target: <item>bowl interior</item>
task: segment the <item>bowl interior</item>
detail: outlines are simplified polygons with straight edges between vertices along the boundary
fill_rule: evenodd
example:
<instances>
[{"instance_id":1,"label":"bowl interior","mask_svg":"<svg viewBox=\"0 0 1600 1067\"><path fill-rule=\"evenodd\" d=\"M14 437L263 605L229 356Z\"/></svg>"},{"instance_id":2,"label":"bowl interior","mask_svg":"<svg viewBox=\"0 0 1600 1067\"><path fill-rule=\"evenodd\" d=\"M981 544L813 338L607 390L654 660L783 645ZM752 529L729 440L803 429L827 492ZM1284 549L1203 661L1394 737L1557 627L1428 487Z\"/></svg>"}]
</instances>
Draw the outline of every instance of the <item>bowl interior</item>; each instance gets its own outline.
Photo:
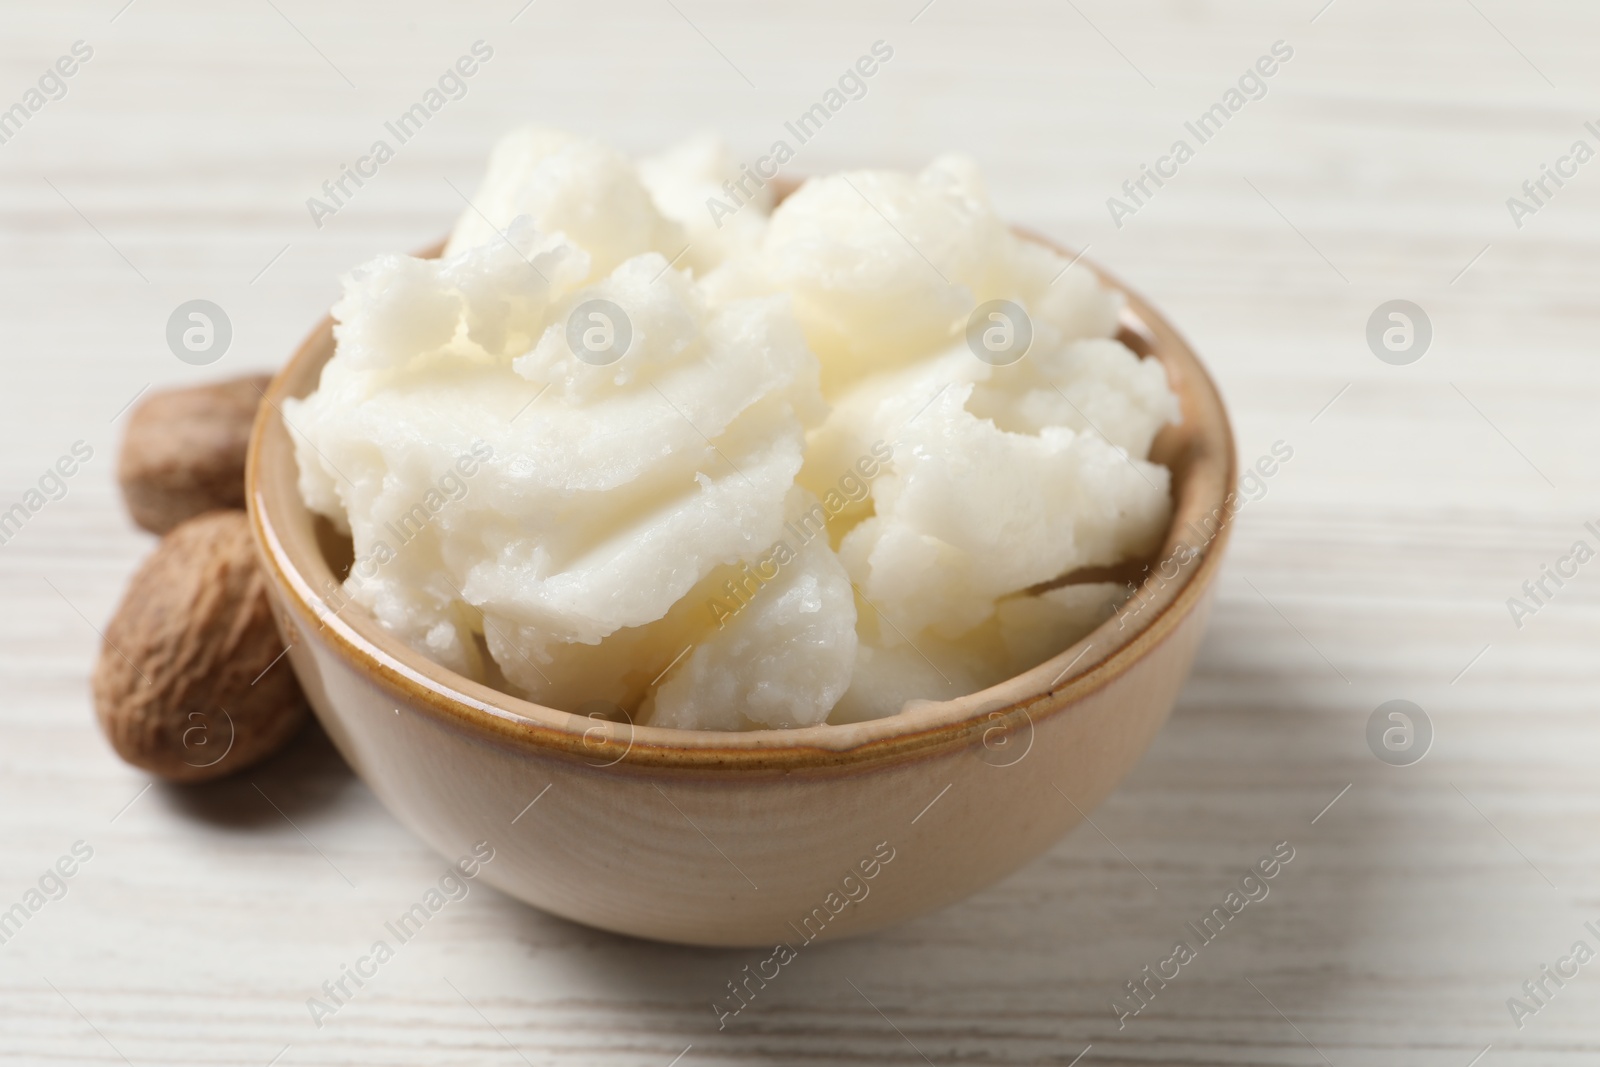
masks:
<instances>
[{"instance_id":1,"label":"bowl interior","mask_svg":"<svg viewBox=\"0 0 1600 1067\"><path fill-rule=\"evenodd\" d=\"M1130 619L1114 617L1046 663L989 689L947 701L919 703L893 716L861 723L741 732L695 731L605 723L529 702L473 681L432 662L387 633L372 617L338 597L340 574L350 561L350 545L325 520L310 513L299 498L293 442L281 408L282 400L312 393L334 348L331 318L322 320L270 386L254 428L248 465L248 502L266 567L300 623L408 705L499 743L604 759L609 748L628 755L631 763L779 769L851 764L965 743L1007 721L1052 714L1122 673L1195 605L1215 570L1230 529L1231 512L1225 501L1236 479L1232 433L1218 392L1187 343L1152 307L1100 268L1094 268L1104 284L1123 292L1127 302L1118 338L1143 358L1160 360L1182 405L1182 422L1162 429L1150 456L1172 470L1173 520L1158 556L1126 566L1067 575L1039 588L1079 581L1135 581L1142 606ZM1169 561L1188 557L1185 545L1196 553L1176 569ZM1024 237L1062 250L1037 235L1020 231Z\"/></svg>"}]
</instances>

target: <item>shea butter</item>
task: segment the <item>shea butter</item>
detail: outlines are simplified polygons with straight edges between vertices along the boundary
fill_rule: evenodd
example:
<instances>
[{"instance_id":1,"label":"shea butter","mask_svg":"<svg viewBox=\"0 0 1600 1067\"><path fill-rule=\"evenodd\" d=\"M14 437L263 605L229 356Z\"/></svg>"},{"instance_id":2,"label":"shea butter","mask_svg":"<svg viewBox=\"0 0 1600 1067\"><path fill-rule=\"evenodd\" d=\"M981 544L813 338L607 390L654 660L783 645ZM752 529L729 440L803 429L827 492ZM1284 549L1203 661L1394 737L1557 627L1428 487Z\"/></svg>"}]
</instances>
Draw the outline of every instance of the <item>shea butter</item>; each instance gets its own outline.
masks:
<instances>
[{"instance_id":1,"label":"shea butter","mask_svg":"<svg viewBox=\"0 0 1600 1067\"><path fill-rule=\"evenodd\" d=\"M685 729L787 728L873 718L982 689L1048 659L1107 618L1129 591L1103 582L1034 591L1073 571L1141 558L1158 549L1170 516L1169 471L1148 458L1154 436L1180 413L1161 366L1114 341L1120 301L1085 267L1015 235L994 213L972 161L946 156L916 175L865 170L814 179L773 208L769 189L727 220L703 205L735 172L730 151L704 136L636 164L596 141L533 128L509 135L493 151L485 181L437 260L382 255L348 275L335 311L337 348L312 395L286 404L305 502L351 538L355 559L342 592L403 641L450 669L557 709ZM972 344L1002 307L1028 343L1002 360Z\"/></svg>"}]
</instances>

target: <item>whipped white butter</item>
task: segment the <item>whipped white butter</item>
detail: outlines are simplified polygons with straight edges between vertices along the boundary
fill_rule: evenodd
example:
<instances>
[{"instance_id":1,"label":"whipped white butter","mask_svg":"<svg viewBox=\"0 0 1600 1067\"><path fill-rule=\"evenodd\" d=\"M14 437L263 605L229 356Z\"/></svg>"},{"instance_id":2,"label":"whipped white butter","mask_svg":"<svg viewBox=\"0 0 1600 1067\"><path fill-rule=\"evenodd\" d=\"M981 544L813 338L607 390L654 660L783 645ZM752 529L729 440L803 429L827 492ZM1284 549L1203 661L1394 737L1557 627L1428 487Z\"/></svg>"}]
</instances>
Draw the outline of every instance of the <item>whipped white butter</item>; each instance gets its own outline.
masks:
<instances>
[{"instance_id":1,"label":"whipped white butter","mask_svg":"<svg viewBox=\"0 0 1600 1067\"><path fill-rule=\"evenodd\" d=\"M525 129L495 147L486 180L437 261L383 255L350 274L335 310L337 349L313 395L283 407L295 439L303 499L351 535L358 563L345 584L349 597L413 647L456 671L556 708L689 729L789 727L891 715L913 700L943 700L988 686L1054 655L1106 617L1126 591L1106 584L1024 592L1078 568L1113 564L1155 551L1169 519L1168 470L1146 460L1154 434L1179 414L1162 369L1110 339L1120 305L1085 268L1013 235L992 210L971 162L948 156L918 175L860 171L811 181L769 214L758 200L719 230L702 201L735 172L729 152L705 137L636 165L592 140ZM979 358L966 339L975 308L1000 299L1025 310L1032 342L1015 361Z\"/></svg>"}]
</instances>

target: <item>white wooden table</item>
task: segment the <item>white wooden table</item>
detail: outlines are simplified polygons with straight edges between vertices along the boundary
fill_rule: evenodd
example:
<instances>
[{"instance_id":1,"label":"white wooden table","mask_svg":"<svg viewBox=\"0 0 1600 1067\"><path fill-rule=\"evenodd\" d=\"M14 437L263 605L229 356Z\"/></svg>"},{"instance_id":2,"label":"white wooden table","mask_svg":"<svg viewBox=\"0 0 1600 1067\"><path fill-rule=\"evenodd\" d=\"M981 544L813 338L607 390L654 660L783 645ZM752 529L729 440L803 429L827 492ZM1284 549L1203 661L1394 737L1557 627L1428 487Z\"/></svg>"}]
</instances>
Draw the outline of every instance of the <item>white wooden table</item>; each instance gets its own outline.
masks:
<instances>
[{"instance_id":1,"label":"white wooden table","mask_svg":"<svg viewBox=\"0 0 1600 1067\"><path fill-rule=\"evenodd\" d=\"M1505 603L1599 519L1600 161L1583 167L1517 228L1505 202L1600 119L1599 10L1576 1L1444 0L1208 4L943 0L789 5L769 13L727 0L496 3L320 5L298 0L101 0L0 10L0 109L82 39L94 54L0 151L0 510L81 439L95 455L0 551L0 910L12 906L79 840L93 857L0 948L0 1062L23 1064L628 1064L1072 1064L1577 1065L1600 1057L1600 961L1585 967L1518 1028L1506 1004L1600 920L1600 563L1589 564L1519 629ZM258 773L195 790L155 786L114 758L94 727L85 682L103 623L149 540L123 517L112 478L120 412L146 384L190 383L277 365L332 300L337 274L378 251L417 248L445 232L496 133L527 119L598 133L634 152L710 127L753 156L879 38L895 57L793 164L798 172L872 163L912 166L952 147L977 154L1003 211L1091 254L1153 297L1194 340L1228 396L1246 462L1285 440L1295 454L1242 516L1201 660L1170 725L1130 779L1086 825L1022 872L956 907L862 939L809 951L721 1033L708 1004L752 954L642 944L555 921L481 886L452 906L319 1031L304 1002L436 876L442 862L400 829L314 730ZM495 57L338 215L314 227L304 203L479 38ZM1280 840L1297 854L1273 885L1120 1031L1111 1001ZM1105 204L1280 39L1294 57L1120 229ZM199 296L224 306L236 330L229 354L203 369L173 359L162 333L174 306ZM1437 735L1424 761L1395 768L1369 751L1364 728L1378 704L1403 697L1425 708ZM1392 298L1425 308L1435 336L1420 362L1390 366L1367 348L1367 317Z\"/></svg>"}]
</instances>

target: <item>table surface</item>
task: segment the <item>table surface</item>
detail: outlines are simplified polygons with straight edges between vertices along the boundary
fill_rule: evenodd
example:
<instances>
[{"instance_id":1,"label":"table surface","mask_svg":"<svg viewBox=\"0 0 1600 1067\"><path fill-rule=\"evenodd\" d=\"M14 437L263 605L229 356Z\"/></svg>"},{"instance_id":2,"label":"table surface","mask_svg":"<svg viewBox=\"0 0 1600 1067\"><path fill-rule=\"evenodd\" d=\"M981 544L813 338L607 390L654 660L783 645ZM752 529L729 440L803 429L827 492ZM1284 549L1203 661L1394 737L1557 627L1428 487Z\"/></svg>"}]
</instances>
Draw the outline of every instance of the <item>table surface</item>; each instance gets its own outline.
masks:
<instances>
[{"instance_id":1,"label":"table surface","mask_svg":"<svg viewBox=\"0 0 1600 1067\"><path fill-rule=\"evenodd\" d=\"M1594 5L1476 0L1191 3L820 2L769 10L725 0L348 5L101 0L0 8L0 107L8 107L80 39L94 54L0 151L0 507L9 506L79 440L94 456L1 551L0 909L11 907L77 842L93 856L0 951L0 1063L241 1064L810 1064L814 1063L1504 1065L1593 1064L1600 1049L1600 963L1582 969L1518 1021L1506 1002L1600 925L1599 565L1582 569L1519 626L1506 601L1583 538L1597 512L1600 165L1578 165L1573 142L1599 147ZM497 133L530 119L597 134L639 153L708 127L752 158L879 38L894 59L791 164L797 172L871 163L913 167L948 148L975 154L1002 211L1088 253L1148 294L1194 341L1228 398L1246 463L1284 441L1294 453L1241 515L1199 662L1168 727L1095 818L1017 874L942 913L809 952L721 1033L707 1004L751 954L646 944L563 923L482 887L449 909L325 1027L313 1027L304 1002L437 874L441 861L392 820L315 729L259 771L203 788L166 788L116 760L92 723L86 676L126 577L153 543L123 516L112 475L123 410L142 389L276 367L332 300L338 274L377 252L420 247L446 231ZM304 203L479 38L495 49L477 78L336 215L315 226ZM1270 890L1122 1029L1111 1001L1280 840L1297 852ZM1152 163L1280 39L1293 57L1119 227L1106 201ZM179 363L163 341L170 310L199 296L224 306L236 331L226 358L206 368ZM1393 698L1422 707L1435 733L1427 758L1406 767L1380 762L1365 740L1369 716ZM1393 366L1368 348L1368 316L1395 298L1419 304L1434 333L1423 359ZM1568 172L1517 213L1506 203L1547 164Z\"/></svg>"}]
</instances>

